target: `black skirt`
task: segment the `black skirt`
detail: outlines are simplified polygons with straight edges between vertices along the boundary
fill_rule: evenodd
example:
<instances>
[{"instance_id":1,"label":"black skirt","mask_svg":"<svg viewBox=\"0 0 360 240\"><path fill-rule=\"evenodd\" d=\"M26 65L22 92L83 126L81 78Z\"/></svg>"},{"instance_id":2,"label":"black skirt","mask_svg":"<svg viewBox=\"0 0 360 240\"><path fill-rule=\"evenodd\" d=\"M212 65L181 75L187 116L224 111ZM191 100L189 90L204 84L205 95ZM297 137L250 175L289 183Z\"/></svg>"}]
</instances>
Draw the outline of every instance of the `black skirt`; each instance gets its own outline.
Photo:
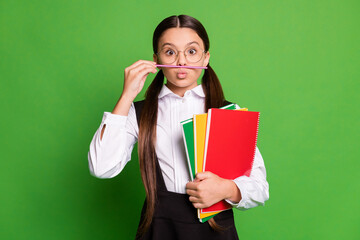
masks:
<instances>
[{"instance_id":1,"label":"black skirt","mask_svg":"<svg viewBox=\"0 0 360 240\"><path fill-rule=\"evenodd\" d=\"M136 240L168 240L166 239L187 240L235 240L239 240L234 223L233 213L232 209L224 211L216 215L214 218L217 224L225 228L225 230L221 232L217 232L211 228L208 222L200 223L197 217L197 211L190 202L187 194L181 194L165 191L158 191L158 199L151 225L146 233L142 236L137 233ZM142 211L139 226L142 222L146 207L146 202L145 200Z\"/></svg>"}]
</instances>

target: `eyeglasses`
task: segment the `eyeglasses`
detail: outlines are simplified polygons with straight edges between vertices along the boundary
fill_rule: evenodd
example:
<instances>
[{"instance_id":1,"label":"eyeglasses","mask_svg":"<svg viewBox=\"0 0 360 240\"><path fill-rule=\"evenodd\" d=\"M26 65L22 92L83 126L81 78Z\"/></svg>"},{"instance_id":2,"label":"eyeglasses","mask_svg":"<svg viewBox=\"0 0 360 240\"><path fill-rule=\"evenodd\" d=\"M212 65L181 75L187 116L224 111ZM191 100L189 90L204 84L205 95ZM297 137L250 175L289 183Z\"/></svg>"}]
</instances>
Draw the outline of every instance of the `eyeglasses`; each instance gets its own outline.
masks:
<instances>
[{"instance_id":1,"label":"eyeglasses","mask_svg":"<svg viewBox=\"0 0 360 240\"><path fill-rule=\"evenodd\" d=\"M161 49L157 54L163 64L170 64L174 63L177 59L179 55L180 52L183 52L186 60L190 63L196 63L200 61L206 51L202 50L197 44L195 44L189 47L188 47L183 51L179 51L175 48L171 46L166 46Z\"/></svg>"}]
</instances>

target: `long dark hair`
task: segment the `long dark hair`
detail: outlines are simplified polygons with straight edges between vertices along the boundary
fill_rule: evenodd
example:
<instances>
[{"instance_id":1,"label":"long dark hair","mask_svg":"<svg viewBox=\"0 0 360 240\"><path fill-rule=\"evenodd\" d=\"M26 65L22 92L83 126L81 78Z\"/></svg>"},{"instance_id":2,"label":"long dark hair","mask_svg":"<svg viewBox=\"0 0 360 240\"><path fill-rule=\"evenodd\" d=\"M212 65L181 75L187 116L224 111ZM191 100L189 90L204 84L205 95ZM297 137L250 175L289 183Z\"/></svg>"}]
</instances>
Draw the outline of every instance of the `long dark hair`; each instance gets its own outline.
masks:
<instances>
[{"instance_id":1,"label":"long dark hair","mask_svg":"<svg viewBox=\"0 0 360 240\"><path fill-rule=\"evenodd\" d=\"M140 227L140 232L144 233L147 230L151 223L154 212L156 199L156 160L155 146L156 138L156 128L158 104L158 96L164 83L164 74L160 69L147 90L145 96L145 101L141 116L139 127L138 148L141 175L144 185L146 193L146 209L144 219ZM195 31L203 41L206 53L210 46L208 36L206 31L202 24L196 19L187 15L174 15L163 20L156 28L153 35L153 49L154 53L158 53L158 42L164 31L170 28L189 28ZM221 85L217 76L209 64L202 78L202 84L205 94L205 113L210 108L217 108L223 106L224 100L224 96ZM223 229L212 218L209 221L210 226L215 230Z\"/></svg>"}]
</instances>

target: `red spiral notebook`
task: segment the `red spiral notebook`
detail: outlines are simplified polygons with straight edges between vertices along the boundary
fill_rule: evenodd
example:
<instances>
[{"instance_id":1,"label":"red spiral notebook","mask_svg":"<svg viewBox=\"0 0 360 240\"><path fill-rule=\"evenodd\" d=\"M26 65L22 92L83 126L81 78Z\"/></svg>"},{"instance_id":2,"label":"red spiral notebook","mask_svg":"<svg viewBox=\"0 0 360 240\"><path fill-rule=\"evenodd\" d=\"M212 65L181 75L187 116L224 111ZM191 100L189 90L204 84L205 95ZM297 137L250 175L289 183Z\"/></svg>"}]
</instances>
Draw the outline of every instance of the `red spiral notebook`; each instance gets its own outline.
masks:
<instances>
[{"instance_id":1,"label":"red spiral notebook","mask_svg":"<svg viewBox=\"0 0 360 240\"><path fill-rule=\"evenodd\" d=\"M258 131L259 119L260 112L246 111L239 111L213 108L208 111L208 115L206 133L205 151L204 160L204 171L209 171L216 174L222 178L228 179L232 180L243 175L250 176L255 154ZM204 213L226 210L232 207L224 200L206 208L202 209L201 212Z\"/></svg>"}]
</instances>

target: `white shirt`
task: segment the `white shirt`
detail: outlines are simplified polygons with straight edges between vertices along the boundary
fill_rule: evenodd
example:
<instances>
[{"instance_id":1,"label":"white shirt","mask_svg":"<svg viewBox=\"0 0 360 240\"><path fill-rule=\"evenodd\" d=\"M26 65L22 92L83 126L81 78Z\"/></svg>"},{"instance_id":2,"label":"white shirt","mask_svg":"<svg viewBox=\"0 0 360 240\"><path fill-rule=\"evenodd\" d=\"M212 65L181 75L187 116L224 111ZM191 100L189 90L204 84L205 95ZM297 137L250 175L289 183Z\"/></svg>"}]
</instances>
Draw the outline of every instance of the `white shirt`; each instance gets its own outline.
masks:
<instances>
[{"instance_id":1,"label":"white shirt","mask_svg":"<svg viewBox=\"0 0 360 240\"><path fill-rule=\"evenodd\" d=\"M194 114L199 114L204 113L205 95L201 85L185 92L184 97L180 97L174 93L164 85L159 95L158 102L157 136L155 149L163 175L164 181L168 191L179 193L186 193L186 185L190 179L180 121L192 118ZM93 136L88 154L89 169L91 174L99 178L110 178L114 177L120 173L131 158L131 153L138 137L138 125L133 102L127 116L122 116L105 111L99 127ZM242 198L240 202L236 203L226 200L231 205L241 210L245 210L260 205L264 205L264 202L269 199L269 187L266 178L266 171L263 160L258 148L256 147L254 162L250 176L242 176L234 180L241 193ZM106 123L106 127L102 139L100 139L101 131Z\"/></svg>"}]
</instances>

